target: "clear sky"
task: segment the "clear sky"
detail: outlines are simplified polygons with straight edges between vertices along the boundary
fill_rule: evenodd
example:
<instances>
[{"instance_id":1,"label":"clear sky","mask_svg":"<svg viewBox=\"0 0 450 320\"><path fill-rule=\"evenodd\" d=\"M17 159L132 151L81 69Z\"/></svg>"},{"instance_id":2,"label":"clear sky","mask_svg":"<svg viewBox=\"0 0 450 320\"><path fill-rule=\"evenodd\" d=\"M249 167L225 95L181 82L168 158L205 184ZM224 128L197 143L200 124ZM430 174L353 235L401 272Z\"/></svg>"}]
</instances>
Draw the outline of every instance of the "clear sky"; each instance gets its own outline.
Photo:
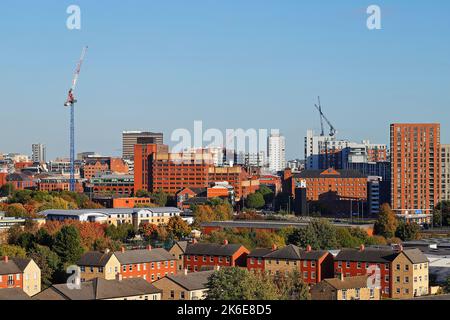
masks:
<instances>
[{"instance_id":1,"label":"clear sky","mask_svg":"<svg viewBox=\"0 0 450 320\"><path fill-rule=\"evenodd\" d=\"M48 157L67 156L69 152L68 139L69 112L63 105L82 46L88 43L90 47L77 90L77 151L96 151L106 155L120 155L122 130L143 130L164 131L166 143L175 128L192 129L194 120L203 120L205 128L278 128L287 138L287 155L289 159L303 157L303 138L308 127L319 129L319 117L313 105L320 94L325 113L339 131L339 137L357 140L368 139L374 142L388 143L390 122L440 122L442 126L441 142L450 144L450 0L335 1L265 0L152 0L106 1L78 0L64 1L42 0L38 1L2 0L0 4L0 134L0 152L31 153L31 143L41 142L47 145ZM382 8L382 30L369 31L366 27L366 8L373 3ZM81 6L82 30L72 32L66 28L67 8L71 3Z\"/></svg>"}]
</instances>

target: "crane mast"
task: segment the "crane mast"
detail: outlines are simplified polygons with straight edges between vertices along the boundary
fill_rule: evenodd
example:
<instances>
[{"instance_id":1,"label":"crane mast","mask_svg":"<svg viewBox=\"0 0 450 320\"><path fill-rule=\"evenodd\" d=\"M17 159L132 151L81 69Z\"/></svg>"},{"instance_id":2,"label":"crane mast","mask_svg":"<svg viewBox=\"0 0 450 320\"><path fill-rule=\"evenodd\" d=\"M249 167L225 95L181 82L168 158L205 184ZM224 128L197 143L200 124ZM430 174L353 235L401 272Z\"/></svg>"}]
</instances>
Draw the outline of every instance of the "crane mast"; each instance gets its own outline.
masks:
<instances>
[{"instance_id":1,"label":"crane mast","mask_svg":"<svg viewBox=\"0 0 450 320\"><path fill-rule=\"evenodd\" d=\"M77 64L76 68L72 82L71 88L69 90L67 99L64 106L70 107L70 191L75 192L75 131L75 110L74 106L77 101L74 96L74 93L85 57L88 48L87 46L82 49L81 57Z\"/></svg>"},{"instance_id":2,"label":"crane mast","mask_svg":"<svg viewBox=\"0 0 450 320\"><path fill-rule=\"evenodd\" d=\"M324 114L322 110L320 99L320 97L318 97L318 104L319 105L315 104L316 109L318 110L320 114L321 124L321 136L324 136L324 129L323 120L325 120L330 128L329 136L332 137L336 135L337 131L335 128L327 118Z\"/></svg>"}]
</instances>

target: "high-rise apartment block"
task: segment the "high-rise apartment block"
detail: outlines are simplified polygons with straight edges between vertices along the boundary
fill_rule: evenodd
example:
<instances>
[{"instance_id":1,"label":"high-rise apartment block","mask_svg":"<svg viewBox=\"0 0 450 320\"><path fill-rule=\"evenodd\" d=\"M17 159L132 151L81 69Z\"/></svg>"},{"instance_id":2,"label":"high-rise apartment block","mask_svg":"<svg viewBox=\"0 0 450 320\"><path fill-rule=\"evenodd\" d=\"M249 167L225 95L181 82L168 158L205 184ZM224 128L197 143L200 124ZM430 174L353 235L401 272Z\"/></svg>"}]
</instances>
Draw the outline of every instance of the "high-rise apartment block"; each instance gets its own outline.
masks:
<instances>
[{"instance_id":1,"label":"high-rise apartment block","mask_svg":"<svg viewBox=\"0 0 450 320\"><path fill-rule=\"evenodd\" d=\"M429 213L439 201L441 194L441 169L440 156L441 152L440 143L440 124L391 124L390 129L391 151L391 204L393 209L402 214L410 214Z\"/></svg>"},{"instance_id":2,"label":"high-rise apartment block","mask_svg":"<svg viewBox=\"0 0 450 320\"><path fill-rule=\"evenodd\" d=\"M268 138L268 146L269 170L276 172L284 170L286 167L286 154L285 137L277 133L272 133Z\"/></svg>"},{"instance_id":3,"label":"high-rise apartment block","mask_svg":"<svg viewBox=\"0 0 450 320\"><path fill-rule=\"evenodd\" d=\"M444 201L450 201L450 144L444 144L442 145L441 146L441 173L442 177L441 182L441 200Z\"/></svg>"},{"instance_id":4,"label":"high-rise apartment block","mask_svg":"<svg viewBox=\"0 0 450 320\"><path fill-rule=\"evenodd\" d=\"M125 131L122 133L123 145L123 159L133 160L134 154L134 145L139 144L163 144L163 133L144 132L140 131Z\"/></svg>"},{"instance_id":5,"label":"high-rise apartment block","mask_svg":"<svg viewBox=\"0 0 450 320\"><path fill-rule=\"evenodd\" d=\"M46 149L45 145L41 144L32 144L32 161L41 163L46 162Z\"/></svg>"}]
</instances>

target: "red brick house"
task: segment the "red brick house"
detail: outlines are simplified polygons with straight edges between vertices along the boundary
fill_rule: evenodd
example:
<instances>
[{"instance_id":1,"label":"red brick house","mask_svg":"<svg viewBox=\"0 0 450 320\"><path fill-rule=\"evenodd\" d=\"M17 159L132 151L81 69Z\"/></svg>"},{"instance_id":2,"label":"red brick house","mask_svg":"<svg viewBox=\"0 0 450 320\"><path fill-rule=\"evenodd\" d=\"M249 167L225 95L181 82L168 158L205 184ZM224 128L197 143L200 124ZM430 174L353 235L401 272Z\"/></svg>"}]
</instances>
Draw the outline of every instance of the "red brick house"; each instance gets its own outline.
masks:
<instances>
[{"instance_id":1,"label":"red brick house","mask_svg":"<svg viewBox=\"0 0 450 320\"><path fill-rule=\"evenodd\" d=\"M155 281L163 277L176 274L177 270L177 260L174 256L164 249L160 248L153 248L149 245L146 249L134 250L125 250L123 247L121 251L114 252L114 254L120 262L120 273L123 279L136 278L142 278L150 282Z\"/></svg>"},{"instance_id":2,"label":"red brick house","mask_svg":"<svg viewBox=\"0 0 450 320\"><path fill-rule=\"evenodd\" d=\"M233 267L237 266L244 267L246 266L246 261L249 250L239 244L229 244L226 239L223 244L203 243L192 243L187 245L183 258L184 268L190 271L200 271L203 269L210 269L219 266L224 266Z\"/></svg>"},{"instance_id":3,"label":"red brick house","mask_svg":"<svg viewBox=\"0 0 450 320\"><path fill-rule=\"evenodd\" d=\"M308 284L317 284L326 278L330 278L334 277L333 262L333 258L332 254L325 250L312 250L309 246L304 250L294 245L289 245L279 249L274 246L271 250L265 249L258 249L250 253L247 266L248 270L263 270L267 273L273 275L282 275L297 270L301 275L304 282ZM267 252L264 255L264 250Z\"/></svg>"}]
</instances>

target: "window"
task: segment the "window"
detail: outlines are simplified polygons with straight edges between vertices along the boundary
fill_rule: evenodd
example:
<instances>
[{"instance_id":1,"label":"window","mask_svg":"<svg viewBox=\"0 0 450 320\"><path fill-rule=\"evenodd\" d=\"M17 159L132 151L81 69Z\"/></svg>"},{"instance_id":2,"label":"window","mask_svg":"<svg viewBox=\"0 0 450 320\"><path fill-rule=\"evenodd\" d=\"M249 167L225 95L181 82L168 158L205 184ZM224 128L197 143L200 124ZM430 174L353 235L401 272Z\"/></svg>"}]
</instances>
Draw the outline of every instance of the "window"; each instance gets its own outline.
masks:
<instances>
[{"instance_id":1,"label":"window","mask_svg":"<svg viewBox=\"0 0 450 320\"><path fill-rule=\"evenodd\" d=\"M93 273L94 271L94 267L91 266L90 268L90 272Z\"/></svg>"},{"instance_id":2,"label":"window","mask_svg":"<svg viewBox=\"0 0 450 320\"><path fill-rule=\"evenodd\" d=\"M206 262L207 260L206 256L203 256L202 259L203 262Z\"/></svg>"},{"instance_id":3,"label":"window","mask_svg":"<svg viewBox=\"0 0 450 320\"><path fill-rule=\"evenodd\" d=\"M125 265L123 265L122 270L124 272L128 271L127 270L127 266Z\"/></svg>"},{"instance_id":4,"label":"window","mask_svg":"<svg viewBox=\"0 0 450 320\"><path fill-rule=\"evenodd\" d=\"M175 296L175 292L176 291L172 290L170 292L170 297L173 299Z\"/></svg>"},{"instance_id":5,"label":"window","mask_svg":"<svg viewBox=\"0 0 450 320\"><path fill-rule=\"evenodd\" d=\"M103 273L104 269L103 267L98 267L98 271L99 273Z\"/></svg>"},{"instance_id":6,"label":"window","mask_svg":"<svg viewBox=\"0 0 450 320\"><path fill-rule=\"evenodd\" d=\"M375 292L373 288L371 288L370 291L370 297L372 300L375 296Z\"/></svg>"},{"instance_id":7,"label":"window","mask_svg":"<svg viewBox=\"0 0 450 320\"><path fill-rule=\"evenodd\" d=\"M153 269L154 271L155 267L155 265L152 261L151 265L151 269Z\"/></svg>"},{"instance_id":8,"label":"window","mask_svg":"<svg viewBox=\"0 0 450 320\"><path fill-rule=\"evenodd\" d=\"M346 267L349 268L350 268L350 263L348 260L346 263Z\"/></svg>"},{"instance_id":9,"label":"window","mask_svg":"<svg viewBox=\"0 0 450 320\"><path fill-rule=\"evenodd\" d=\"M214 257L212 256L210 256L210 262L214 262Z\"/></svg>"},{"instance_id":10,"label":"window","mask_svg":"<svg viewBox=\"0 0 450 320\"><path fill-rule=\"evenodd\" d=\"M303 272L303 278L306 279L308 278L308 272Z\"/></svg>"},{"instance_id":11,"label":"window","mask_svg":"<svg viewBox=\"0 0 450 320\"><path fill-rule=\"evenodd\" d=\"M189 261L191 260L191 257L188 255L186 255L186 260Z\"/></svg>"},{"instance_id":12,"label":"window","mask_svg":"<svg viewBox=\"0 0 450 320\"><path fill-rule=\"evenodd\" d=\"M137 264L137 271L140 271L140 266L141 268L140 264Z\"/></svg>"},{"instance_id":13,"label":"window","mask_svg":"<svg viewBox=\"0 0 450 320\"><path fill-rule=\"evenodd\" d=\"M198 261L198 256L194 256L194 261Z\"/></svg>"},{"instance_id":14,"label":"window","mask_svg":"<svg viewBox=\"0 0 450 320\"><path fill-rule=\"evenodd\" d=\"M362 264L360 263L362 262L358 262L357 265L357 269L361 269Z\"/></svg>"},{"instance_id":15,"label":"window","mask_svg":"<svg viewBox=\"0 0 450 320\"><path fill-rule=\"evenodd\" d=\"M133 271L133 265L130 264L129 267L129 271Z\"/></svg>"},{"instance_id":16,"label":"window","mask_svg":"<svg viewBox=\"0 0 450 320\"><path fill-rule=\"evenodd\" d=\"M81 272L85 272L85 266L81 266L80 269ZM1 280L0 279L0 281L1 281Z\"/></svg>"},{"instance_id":17,"label":"window","mask_svg":"<svg viewBox=\"0 0 450 320\"><path fill-rule=\"evenodd\" d=\"M307 267L308 266L308 262L306 261L307 260L303 261L303 267Z\"/></svg>"},{"instance_id":18,"label":"window","mask_svg":"<svg viewBox=\"0 0 450 320\"><path fill-rule=\"evenodd\" d=\"M223 259L224 258L220 257L218 259L219 263L222 263Z\"/></svg>"},{"instance_id":19,"label":"window","mask_svg":"<svg viewBox=\"0 0 450 320\"><path fill-rule=\"evenodd\" d=\"M259 265L262 264L262 259L260 258L258 258L258 263Z\"/></svg>"},{"instance_id":20,"label":"window","mask_svg":"<svg viewBox=\"0 0 450 320\"><path fill-rule=\"evenodd\" d=\"M387 284L389 281L389 275L385 275L384 280Z\"/></svg>"},{"instance_id":21,"label":"window","mask_svg":"<svg viewBox=\"0 0 450 320\"><path fill-rule=\"evenodd\" d=\"M316 278L316 272L311 272L311 279L315 280Z\"/></svg>"},{"instance_id":22,"label":"window","mask_svg":"<svg viewBox=\"0 0 450 320\"><path fill-rule=\"evenodd\" d=\"M157 269L160 269L161 267L161 263L159 262L157 262Z\"/></svg>"},{"instance_id":23,"label":"window","mask_svg":"<svg viewBox=\"0 0 450 320\"><path fill-rule=\"evenodd\" d=\"M339 261L338 264L338 268L341 268L342 266L342 261Z\"/></svg>"},{"instance_id":24,"label":"window","mask_svg":"<svg viewBox=\"0 0 450 320\"><path fill-rule=\"evenodd\" d=\"M404 283L409 283L409 278L407 275L404 279Z\"/></svg>"},{"instance_id":25,"label":"window","mask_svg":"<svg viewBox=\"0 0 450 320\"><path fill-rule=\"evenodd\" d=\"M396 279L396 283L400 283L400 276L397 276Z\"/></svg>"},{"instance_id":26,"label":"window","mask_svg":"<svg viewBox=\"0 0 450 320\"><path fill-rule=\"evenodd\" d=\"M396 266L396 270L399 271L400 271L401 267L400 264L397 264Z\"/></svg>"},{"instance_id":27,"label":"window","mask_svg":"<svg viewBox=\"0 0 450 320\"><path fill-rule=\"evenodd\" d=\"M385 263L385 270L389 270L389 263Z\"/></svg>"},{"instance_id":28,"label":"window","mask_svg":"<svg viewBox=\"0 0 450 320\"><path fill-rule=\"evenodd\" d=\"M401 292L400 288L397 288L396 291L397 294L400 294Z\"/></svg>"},{"instance_id":29,"label":"window","mask_svg":"<svg viewBox=\"0 0 450 320\"><path fill-rule=\"evenodd\" d=\"M184 300L185 298L185 292L183 291L181 292L180 293L180 299Z\"/></svg>"},{"instance_id":30,"label":"window","mask_svg":"<svg viewBox=\"0 0 450 320\"><path fill-rule=\"evenodd\" d=\"M405 266L405 271L409 271L409 266L407 263Z\"/></svg>"},{"instance_id":31,"label":"window","mask_svg":"<svg viewBox=\"0 0 450 320\"><path fill-rule=\"evenodd\" d=\"M355 291L355 295L356 299L360 299L360 290L358 287Z\"/></svg>"},{"instance_id":32,"label":"window","mask_svg":"<svg viewBox=\"0 0 450 320\"><path fill-rule=\"evenodd\" d=\"M144 263L143 265L143 269L145 272L146 269L146 265L148 264Z\"/></svg>"},{"instance_id":33,"label":"window","mask_svg":"<svg viewBox=\"0 0 450 320\"><path fill-rule=\"evenodd\" d=\"M342 298L343 300L347 300L347 291L346 290L342 290Z\"/></svg>"},{"instance_id":34,"label":"window","mask_svg":"<svg viewBox=\"0 0 450 320\"><path fill-rule=\"evenodd\" d=\"M315 268L314 267L316 266L316 262L315 261L311 261L311 267Z\"/></svg>"},{"instance_id":35,"label":"window","mask_svg":"<svg viewBox=\"0 0 450 320\"><path fill-rule=\"evenodd\" d=\"M171 261L170 264L171 267L174 267L174 261Z\"/></svg>"}]
</instances>

